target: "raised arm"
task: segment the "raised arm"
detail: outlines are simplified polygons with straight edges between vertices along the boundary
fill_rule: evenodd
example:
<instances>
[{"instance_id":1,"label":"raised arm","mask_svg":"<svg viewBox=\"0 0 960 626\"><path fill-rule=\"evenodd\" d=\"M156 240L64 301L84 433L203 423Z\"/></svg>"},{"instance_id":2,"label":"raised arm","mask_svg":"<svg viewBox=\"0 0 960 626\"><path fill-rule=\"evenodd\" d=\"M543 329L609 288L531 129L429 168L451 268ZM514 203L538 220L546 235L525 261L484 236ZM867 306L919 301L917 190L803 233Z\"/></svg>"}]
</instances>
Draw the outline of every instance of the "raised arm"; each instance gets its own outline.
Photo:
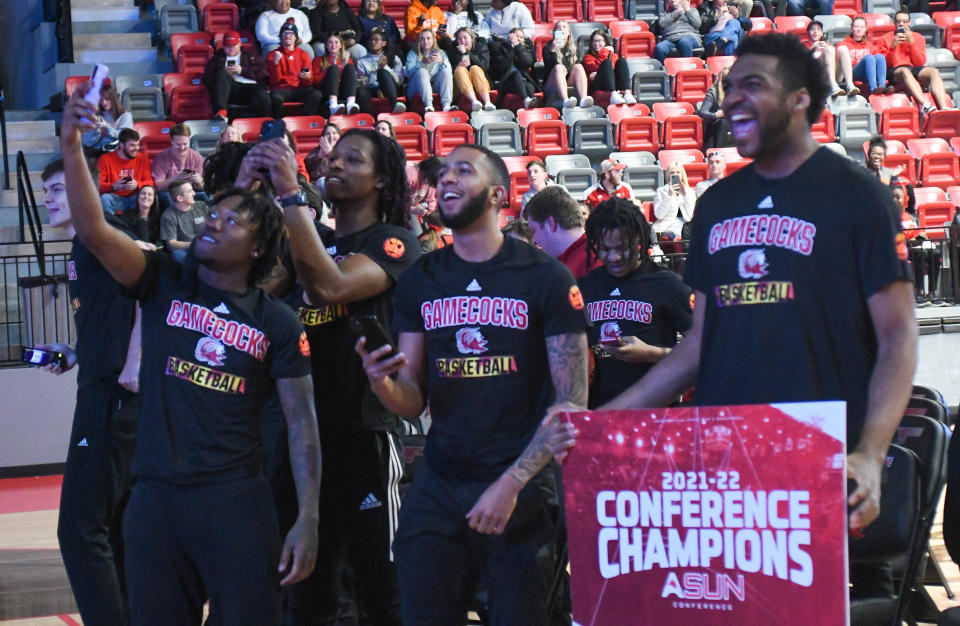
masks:
<instances>
[{"instance_id":1,"label":"raised arm","mask_svg":"<svg viewBox=\"0 0 960 626\"><path fill-rule=\"evenodd\" d=\"M318 509L321 472L321 455L314 403L312 378L308 375L296 378L282 378L277 380L277 387L287 425L290 462L298 499L298 515L285 540L279 568L280 573L290 570L280 583L287 586L305 579L315 567L319 513Z\"/></svg>"},{"instance_id":2,"label":"raised arm","mask_svg":"<svg viewBox=\"0 0 960 626\"><path fill-rule=\"evenodd\" d=\"M81 136L83 131L96 128L96 123L88 120L96 120L96 108L82 97L93 85L89 81L74 92L64 110L61 128L61 149L64 162L64 171L66 191L73 219L73 225L80 240L100 261L117 282L128 287L137 283L144 271L147 263L143 252L134 241L119 230L109 225L105 218L97 187L88 169L82 149Z\"/></svg>"}]
</instances>

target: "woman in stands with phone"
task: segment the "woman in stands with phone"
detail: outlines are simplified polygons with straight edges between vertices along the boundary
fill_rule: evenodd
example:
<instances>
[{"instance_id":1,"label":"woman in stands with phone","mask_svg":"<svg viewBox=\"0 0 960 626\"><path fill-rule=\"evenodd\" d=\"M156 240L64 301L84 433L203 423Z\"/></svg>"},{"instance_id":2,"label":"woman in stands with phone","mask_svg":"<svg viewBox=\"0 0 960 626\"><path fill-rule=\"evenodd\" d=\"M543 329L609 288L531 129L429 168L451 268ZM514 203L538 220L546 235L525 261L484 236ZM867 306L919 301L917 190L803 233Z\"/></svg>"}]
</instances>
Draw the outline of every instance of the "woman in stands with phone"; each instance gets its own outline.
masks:
<instances>
[{"instance_id":1,"label":"woman in stands with phone","mask_svg":"<svg viewBox=\"0 0 960 626\"><path fill-rule=\"evenodd\" d=\"M453 84L451 64L446 54L438 46L436 36L432 30L424 29L419 35L417 48L408 53L406 61L406 74L408 79L407 94L408 100L417 94L422 99L426 113L434 111L433 98L434 89L440 92L441 105L444 111L456 110L453 104Z\"/></svg>"},{"instance_id":2,"label":"woman in stands with phone","mask_svg":"<svg viewBox=\"0 0 960 626\"><path fill-rule=\"evenodd\" d=\"M852 67L852 73L853 79L867 82L871 94L893 93L893 88L887 86L887 68L885 54L888 48L884 39L868 39L866 19L859 15L853 19L851 27L851 34L836 46L838 51L844 49L848 50Z\"/></svg>"},{"instance_id":3,"label":"woman in stands with phone","mask_svg":"<svg viewBox=\"0 0 960 626\"><path fill-rule=\"evenodd\" d=\"M98 112L100 117L98 129L84 132L82 138L83 145L94 150L108 151L116 148L119 130L126 128L133 128L133 117L131 113L125 112L113 85L105 81L101 86Z\"/></svg>"},{"instance_id":4,"label":"woman in stands with phone","mask_svg":"<svg viewBox=\"0 0 960 626\"><path fill-rule=\"evenodd\" d=\"M463 27L455 32L453 43L449 51L450 62L453 69L454 93L458 96L465 96L471 100L472 111L484 110L489 111L495 110L496 106L492 104L490 96L490 82L487 74L490 64L490 53L486 40L478 35L471 28Z\"/></svg>"},{"instance_id":5,"label":"woman in stands with phone","mask_svg":"<svg viewBox=\"0 0 960 626\"><path fill-rule=\"evenodd\" d=\"M383 29L375 28L367 41L368 54L356 62L358 82L357 96L362 111L372 113L372 99L376 96L382 96L390 102L394 113L402 113L406 111L406 105L398 99L403 78L403 65L399 57L393 53L394 47L389 45L387 35Z\"/></svg>"},{"instance_id":6,"label":"woman in stands with phone","mask_svg":"<svg viewBox=\"0 0 960 626\"><path fill-rule=\"evenodd\" d=\"M330 34L325 41L325 53L321 56L316 56L313 61L313 85L320 90L328 102L329 115L334 115L342 113L350 114L357 113L360 109L356 102L357 80L356 69L350 56L346 53L341 37L336 34ZM339 98L345 98L346 104L340 103Z\"/></svg>"},{"instance_id":7,"label":"woman in stands with phone","mask_svg":"<svg viewBox=\"0 0 960 626\"><path fill-rule=\"evenodd\" d=\"M577 62L577 47L568 22L564 20L558 20L553 27L554 39L543 48L544 75L544 96L548 105L561 104L564 108L573 106L592 107L595 101L588 93L588 77L584 66ZM574 86L578 97L567 97L568 86Z\"/></svg>"},{"instance_id":8,"label":"woman in stands with phone","mask_svg":"<svg viewBox=\"0 0 960 626\"><path fill-rule=\"evenodd\" d=\"M619 57L614 51L610 36L602 29L597 29L591 35L591 43L581 62L588 76L591 96L597 91L605 91L610 92L610 105L629 104L636 103L630 82L630 75L626 60Z\"/></svg>"},{"instance_id":9,"label":"woman in stands with phone","mask_svg":"<svg viewBox=\"0 0 960 626\"><path fill-rule=\"evenodd\" d=\"M688 224L692 219L697 198L695 191L689 184L686 172L680 162L676 161L669 166L666 175L667 182L656 190L654 200L654 215L656 219L653 225L654 230L661 241L672 241L682 239L686 240L685 232Z\"/></svg>"}]
</instances>

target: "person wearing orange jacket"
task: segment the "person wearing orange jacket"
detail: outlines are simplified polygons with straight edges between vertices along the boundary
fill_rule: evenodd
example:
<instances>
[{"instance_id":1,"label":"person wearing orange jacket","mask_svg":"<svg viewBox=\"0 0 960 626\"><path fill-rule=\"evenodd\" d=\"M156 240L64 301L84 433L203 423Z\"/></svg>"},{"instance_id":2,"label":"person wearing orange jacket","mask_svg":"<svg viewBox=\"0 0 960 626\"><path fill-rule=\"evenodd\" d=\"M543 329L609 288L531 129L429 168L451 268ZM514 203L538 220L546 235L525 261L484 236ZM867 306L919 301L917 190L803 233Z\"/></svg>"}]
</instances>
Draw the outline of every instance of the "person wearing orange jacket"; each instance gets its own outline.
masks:
<instances>
[{"instance_id":1,"label":"person wearing orange jacket","mask_svg":"<svg viewBox=\"0 0 960 626\"><path fill-rule=\"evenodd\" d=\"M926 43L923 37L913 32L910 27L910 14L905 11L898 11L895 16L896 31L883 37L888 49L885 56L892 81L898 89L905 92L922 106L922 114L929 115L933 110L949 108L949 98L946 92L942 78L935 67L925 67L926 59ZM923 101L923 88L929 89L937 107Z\"/></svg>"},{"instance_id":2,"label":"person wearing orange jacket","mask_svg":"<svg viewBox=\"0 0 960 626\"><path fill-rule=\"evenodd\" d=\"M104 211L111 214L122 215L127 212L131 212L131 219L136 220L136 211L130 211L137 207L138 189L145 185L155 186L152 178L149 157L141 149L139 133L132 129L122 129L118 135L119 147L115 152L107 152L98 159L97 166L99 173L99 192Z\"/></svg>"},{"instance_id":3,"label":"person wearing orange jacket","mask_svg":"<svg viewBox=\"0 0 960 626\"><path fill-rule=\"evenodd\" d=\"M280 28L279 33L281 46L267 55L267 68L271 90L272 108L273 117L279 119L284 115L284 101L298 101L303 103L301 115L316 115L323 95L313 88L313 78L310 56L298 46L301 42L296 25L291 17Z\"/></svg>"},{"instance_id":4,"label":"person wearing orange jacket","mask_svg":"<svg viewBox=\"0 0 960 626\"><path fill-rule=\"evenodd\" d=\"M857 16L852 20L851 34L835 46L839 49L847 49L852 67L852 75L855 80L866 81L871 94L878 94L887 93L887 63L884 55L888 50L887 43L884 39L872 40L868 37L866 19L862 16Z\"/></svg>"},{"instance_id":5,"label":"person wearing orange jacket","mask_svg":"<svg viewBox=\"0 0 960 626\"><path fill-rule=\"evenodd\" d=\"M433 30L439 38L448 36L446 29L446 16L443 10L436 6L436 0L413 0L406 10L405 19L405 40L412 44L416 44L420 32L425 29Z\"/></svg>"}]
</instances>

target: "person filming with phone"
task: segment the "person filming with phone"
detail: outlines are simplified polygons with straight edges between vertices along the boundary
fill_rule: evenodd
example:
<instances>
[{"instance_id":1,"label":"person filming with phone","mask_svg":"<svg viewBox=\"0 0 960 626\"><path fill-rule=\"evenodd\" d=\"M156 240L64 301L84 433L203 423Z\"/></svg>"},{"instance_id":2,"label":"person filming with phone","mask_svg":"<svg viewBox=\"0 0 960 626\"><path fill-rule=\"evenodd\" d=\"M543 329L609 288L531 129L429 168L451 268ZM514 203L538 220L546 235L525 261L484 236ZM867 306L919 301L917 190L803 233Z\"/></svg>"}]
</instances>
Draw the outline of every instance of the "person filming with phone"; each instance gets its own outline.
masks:
<instances>
[{"instance_id":1,"label":"person filming with phone","mask_svg":"<svg viewBox=\"0 0 960 626\"><path fill-rule=\"evenodd\" d=\"M671 241L684 238L684 228L693 217L697 197L694 189L689 186L686 172L679 162L673 162L667 170L667 183L656 189L653 204L653 209L656 219L653 226L655 232L661 240Z\"/></svg>"},{"instance_id":2,"label":"person filming with phone","mask_svg":"<svg viewBox=\"0 0 960 626\"><path fill-rule=\"evenodd\" d=\"M926 42L923 36L912 32L910 13L903 10L896 13L894 19L895 31L884 36L881 41L886 45L886 64L889 69L891 81L897 89L906 93L920 106L922 115L926 116L938 109L950 108L950 98L946 91L942 77L935 67L926 66ZM928 89L933 98L935 106L926 102L923 97L923 89Z\"/></svg>"}]
</instances>

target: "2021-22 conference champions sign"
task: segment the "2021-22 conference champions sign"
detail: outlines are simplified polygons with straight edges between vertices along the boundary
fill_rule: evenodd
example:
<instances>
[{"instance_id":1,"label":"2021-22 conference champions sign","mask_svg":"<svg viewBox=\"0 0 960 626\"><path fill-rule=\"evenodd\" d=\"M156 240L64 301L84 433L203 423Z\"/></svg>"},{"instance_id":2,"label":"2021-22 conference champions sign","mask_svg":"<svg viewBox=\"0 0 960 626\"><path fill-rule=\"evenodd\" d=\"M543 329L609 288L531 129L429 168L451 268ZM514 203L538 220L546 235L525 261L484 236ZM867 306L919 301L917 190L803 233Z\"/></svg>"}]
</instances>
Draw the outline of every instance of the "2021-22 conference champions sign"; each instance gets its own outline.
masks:
<instances>
[{"instance_id":1,"label":"2021-22 conference champions sign","mask_svg":"<svg viewBox=\"0 0 960 626\"><path fill-rule=\"evenodd\" d=\"M571 569L573 620L581 626L605 626L722 624L843 625L848 622L845 480L845 402L819 402L769 405L705 407L633 411L598 411L567 414L582 433L563 468Z\"/></svg>"}]
</instances>

